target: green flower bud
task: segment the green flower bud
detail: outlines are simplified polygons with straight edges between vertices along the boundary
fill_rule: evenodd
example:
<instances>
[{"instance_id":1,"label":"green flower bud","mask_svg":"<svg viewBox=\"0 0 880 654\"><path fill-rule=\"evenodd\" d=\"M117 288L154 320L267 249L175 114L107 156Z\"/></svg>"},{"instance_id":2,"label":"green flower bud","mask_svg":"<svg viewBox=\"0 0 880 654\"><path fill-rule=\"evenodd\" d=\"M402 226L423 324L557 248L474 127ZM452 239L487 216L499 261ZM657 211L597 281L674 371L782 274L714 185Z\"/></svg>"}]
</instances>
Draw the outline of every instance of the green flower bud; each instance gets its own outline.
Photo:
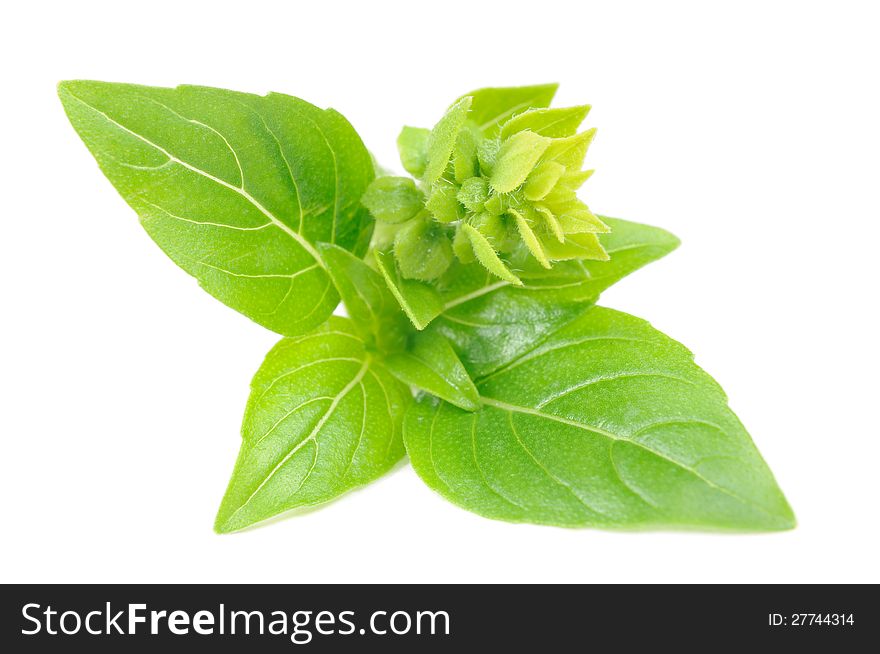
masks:
<instances>
[{"instance_id":1,"label":"green flower bud","mask_svg":"<svg viewBox=\"0 0 880 654\"><path fill-rule=\"evenodd\" d=\"M456 186L447 183L435 185L428 200L425 204L425 208L431 213L438 222L445 223L455 222L463 217L464 211L457 198L458 190Z\"/></svg>"},{"instance_id":2,"label":"green flower bud","mask_svg":"<svg viewBox=\"0 0 880 654\"><path fill-rule=\"evenodd\" d=\"M488 181L481 177L471 177L463 182L457 194L457 200L464 206L467 211L475 213L483 210L485 202L489 199L489 194Z\"/></svg>"},{"instance_id":3,"label":"green flower bud","mask_svg":"<svg viewBox=\"0 0 880 654\"><path fill-rule=\"evenodd\" d=\"M369 186L361 199L362 204L370 211L377 221L391 223L400 223L410 220L422 210L424 205L424 197L411 178L385 176L376 178Z\"/></svg>"},{"instance_id":4,"label":"green flower bud","mask_svg":"<svg viewBox=\"0 0 880 654\"><path fill-rule=\"evenodd\" d=\"M375 231L387 245L388 230L395 230L393 250L403 277L430 281L444 272L454 256L464 263L479 261L488 271L513 284L520 283L509 262L516 261L518 270L528 261L549 269L554 261L578 258L602 260L609 258L597 236L610 230L577 196L577 191L593 172L582 170L583 162L596 130L577 131L591 108L586 105L567 108L548 108L555 89L554 84L530 87L480 90L456 100L432 130L405 127L397 141L404 167L418 179L420 189L402 184L399 178L380 178L369 189L363 200L376 218L389 226Z\"/></svg>"},{"instance_id":5,"label":"green flower bud","mask_svg":"<svg viewBox=\"0 0 880 654\"><path fill-rule=\"evenodd\" d=\"M453 259L452 245L447 231L432 218L430 214L424 213L403 225L397 233L394 240L394 254L401 272L407 278L425 281L431 281L439 277L447 270Z\"/></svg>"},{"instance_id":6,"label":"green flower bud","mask_svg":"<svg viewBox=\"0 0 880 654\"><path fill-rule=\"evenodd\" d=\"M490 185L497 193L509 193L521 185L527 178L550 145L552 140L530 131L523 131L515 134L503 142L499 150L490 179Z\"/></svg>"}]
</instances>

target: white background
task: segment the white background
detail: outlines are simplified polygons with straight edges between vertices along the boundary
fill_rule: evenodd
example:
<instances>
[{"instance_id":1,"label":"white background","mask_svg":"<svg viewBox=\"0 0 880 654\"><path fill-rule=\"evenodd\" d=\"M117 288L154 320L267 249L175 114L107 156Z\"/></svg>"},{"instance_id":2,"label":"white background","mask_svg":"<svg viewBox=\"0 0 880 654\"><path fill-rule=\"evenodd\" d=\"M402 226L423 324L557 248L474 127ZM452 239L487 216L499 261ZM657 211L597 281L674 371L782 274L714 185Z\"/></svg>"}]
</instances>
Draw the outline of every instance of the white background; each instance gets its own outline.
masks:
<instances>
[{"instance_id":1,"label":"white background","mask_svg":"<svg viewBox=\"0 0 880 654\"><path fill-rule=\"evenodd\" d=\"M880 468L878 320L880 103L876 4L849 2L630 3L540 2L248 2L20 3L5 6L0 54L3 65L0 266L0 438L0 581L187 582L653 582L880 582L877 473ZM663 226L683 238L681 249L606 292L602 303L644 317L697 352L697 361L721 382L800 518L797 530L778 534L616 533L512 525L488 521L445 503L404 464L391 475L318 510L235 535L216 536L211 525L239 446L238 428L251 376L277 337L209 297L155 247L74 134L54 93L57 80L85 78L159 85L195 83L255 92L282 91L343 112L385 164L397 165L394 140L402 123L431 126L451 99L480 86L560 81L558 104L592 103L588 124L600 128L587 162L598 171L581 195L598 212Z\"/></svg>"}]
</instances>

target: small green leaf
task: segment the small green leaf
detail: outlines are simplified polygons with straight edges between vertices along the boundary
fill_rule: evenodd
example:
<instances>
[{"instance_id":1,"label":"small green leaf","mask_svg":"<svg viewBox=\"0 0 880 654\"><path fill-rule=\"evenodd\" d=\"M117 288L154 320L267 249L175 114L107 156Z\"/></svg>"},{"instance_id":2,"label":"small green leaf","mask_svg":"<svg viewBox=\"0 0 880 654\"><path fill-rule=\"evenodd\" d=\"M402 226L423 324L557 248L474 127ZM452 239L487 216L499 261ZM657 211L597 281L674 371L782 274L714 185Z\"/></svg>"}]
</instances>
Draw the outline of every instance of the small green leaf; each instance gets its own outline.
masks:
<instances>
[{"instance_id":1,"label":"small green leaf","mask_svg":"<svg viewBox=\"0 0 880 654\"><path fill-rule=\"evenodd\" d=\"M358 201L373 177L372 159L356 133L340 114L279 93L260 96L202 87L183 86L173 89L87 81L61 82L58 94L71 122L112 184L139 216L143 226L160 247L212 295L267 328L294 336L323 323L339 300L314 246L317 241L331 242L362 255L369 240L373 221Z\"/></svg>"},{"instance_id":2,"label":"small green leaf","mask_svg":"<svg viewBox=\"0 0 880 654\"><path fill-rule=\"evenodd\" d=\"M610 232L610 227L588 209L583 203L577 201L559 211L558 220L563 230L568 234L589 233L606 233Z\"/></svg>"},{"instance_id":3,"label":"small green leaf","mask_svg":"<svg viewBox=\"0 0 880 654\"><path fill-rule=\"evenodd\" d=\"M558 220L552 212L546 207L537 204L534 208L544 221L547 228L557 240L560 243L564 243L565 235Z\"/></svg>"},{"instance_id":4,"label":"small green leaf","mask_svg":"<svg viewBox=\"0 0 880 654\"><path fill-rule=\"evenodd\" d=\"M412 219L424 207L424 197L411 178L391 176L382 176L374 180L369 186L361 199L362 204L367 208L376 220L388 223L400 223Z\"/></svg>"},{"instance_id":5,"label":"small green leaf","mask_svg":"<svg viewBox=\"0 0 880 654\"><path fill-rule=\"evenodd\" d=\"M499 194L491 194L488 200L484 204L485 212L492 216L496 217L505 212L508 206L506 196Z\"/></svg>"},{"instance_id":6,"label":"small green leaf","mask_svg":"<svg viewBox=\"0 0 880 654\"><path fill-rule=\"evenodd\" d=\"M391 253L374 250L374 257L378 268L390 290L414 326L421 331L443 310L443 301L433 285L418 281L404 278L399 269L394 257Z\"/></svg>"},{"instance_id":7,"label":"small green leaf","mask_svg":"<svg viewBox=\"0 0 880 654\"><path fill-rule=\"evenodd\" d=\"M611 257L603 248L599 239L595 233L577 233L573 234L566 234L564 241L560 243L554 239L545 239L544 246L547 256L556 261L561 261L575 259L587 259L601 261L608 261Z\"/></svg>"},{"instance_id":8,"label":"small green leaf","mask_svg":"<svg viewBox=\"0 0 880 654\"><path fill-rule=\"evenodd\" d=\"M433 332L416 332L411 338L410 346L404 351L390 354L384 362L391 373L404 382L430 393L463 409L471 411L479 409L478 394L467 372L447 340L442 336Z\"/></svg>"},{"instance_id":9,"label":"small green leaf","mask_svg":"<svg viewBox=\"0 0 880 654\"><path fill-rule=\"evenodd\" d=\"M462 229L456 229L453 240L453 250L459 262L466 264L472 263L476 260L470 239Z\"/></svg>"},{"instance_id":10,"label":"small green leaf","mask_svg":"<svg viewBox=\"0 0 880 654\"><path fill-rule=\"evenodd\" d=\"M490 272L507 282L518 285L522 285L520 279L508 269L489 242L482 234L469 224L462 224L461 229L467 236L471 243L475 255L479 262Z\"/></svg>"},{"instance_id":11,"label":"small green leaf","mask_svg":"<svg viewBox=\"0 0 880 654\"><path fill-rule=\"evenodd\" d=\"M495 519L572 527L639 528L678 527L748 531L769 531L793 528L794 515L769 470L742 425L728 407L724 393L710 377L694 364L690 351L639 319L608 309L594 308L507 366L477 382L483 408L472 414L430 397L421 398L407 413L404 441L414 469L431 488L465 509Z\"/></svg>"},{"instance_id":12,"label":"small green leaf","mask_svg":"<svg viewBox=\"0 0 880 654\"><path fill-rule=\"evenodd\" d=\"M571 136L575 134L591 108L588 104L569 108L551 108L530 110L515 116L505 123L501 130L501 138L506 138L520 131L529 130L544 136L556 138Z\"/></svg>"},{"instance_id":13,"label":"small green leaf","mask_svg":"<svg viewBox=\"0 0 880 654\"><path fill-rule=\"evenodd\" d=\"M588 149L597 131L593 128L579 134L569 137L557 139L553 139L550 145L544 152L544 161L554 161L572 170L577 170L582 166Z\"/></svg>"},{"instance_id":14,"label":"small green leaf","mask_svg":"<svg viewBox=\"0 0 880 654\"><path fill-rule=\"evenodd\" d=\"M510 208L508 212L514 215L519 233L524 243L535 258L543 267L549 269L551 265L546 256L539 240L521 213Z\"/></svg>"},{"instance_id":15,"label":"small green leaf","mask_svg":"<svg viewBox=\"0 0 880 654\"><path fill-rule=\"evenodd\" d=\"M406 171L415 177L421 178L425 170L428 152L428 144L430 137L430 130L426 128L420 128L404 126L397 139L397 145L401 161Z\"/></svg>"},{"instance_id":16,"label":"small green leaf","mask_svg":"<svg viewBox=\"0 0 880 654\"><path fill-rule=\"evenodd\" d=\"M428 188L442 176L450 160L457 138L464 124L471 105L471 98L463 97L450 107L446 113L431 131L428 143L428 150L426 166L422 179Z\"/></svg>"},{"instance_id":17,"label":"small green leaf","mask_svg":"<svg viewBox=\"0 0 880 654\"><path fill-rule=\"evenodd\" d=\"M530 201L538 201L546 197L564 174L567 169L562 165L553 161L545 161L536 166L529 176L523 191L525 198Z\"/></svg>"},{"instance_id":18,"label":"small green leaf","mask_svg":"<svg viewBox=\"0 0 880 654\"><path fill-rule=\"evenodd\" d=\"M452 245L449 237L443 228L434 221L429 214L425 214L404 224L396 234L394 242L394 253L398 267L405 278L426 281L434 280L446 271L453 259Z\"/></svg>"},{"instance_id":19,"label":"small green leaf","mask_svg":"<svg viewBox=\"0 0 880 654\"><path fill-rule=\"evenodd\" d=\"M575 190L565 184L557 184L542 200L543 203L550 207L555 211L557 207L567 206L579 202Z\"/></svg>"},{"instance_id":20,"label":"small green leaf","mask_svg":"<svg viewBox=\"0 0 880 654\"><path fill-rule=\"evenodd\" d=\"M397 301L390 291L381 274L347 251L335 245L320 243L318 248L327 266L328 271L345 306L354 327L368 344L374 343L380 351L387 352L402 348L405 344L407 322L401 312Z\"/></svg>"},{"instance_id":21,"label":"small green leaf","mask_svg":"<svg viewBox=\"0 0 880 654\"><path fill-rule=\"evenodd\" d=\"M523 131L515 134L503 142L495 162L490 181L491 186L499 193L507 193L512 191L522 184L530 174L541 157L553 141L530 131Z\"/></svg>"},{"instance_id":22,"label":"small green leaf","mask_svg":"<svg viewBox=\"0 0 880 654\"><path fill-rule=\"evenodd\" d=\"M478 146L477 155L481 174L486 176L491 175L501 144L500 139L494 138L484 139Z\"/></svg>"},{"instance_id":23,"label":"small green leaf","mask_svg":"<svg viewBox=\"0 0 880 654\"><path fill-rule=\"evenodd\" d=\"M572 190L576 191L591 177L595 170L576 171L578 170L567 170L560 180L562 184L563 184Z\"/></svg>"},{"instance_id":24,"label":"small green leaf","mask_svg":"<svg viewBox=\"0 0 880 654\"><path fill-rule=\"evenodd\" d=\"M460 131L453 152L454 178L459 185L476 174L477 158L477 150L480 136L475 128L470 127L466 124L464 128Z\"/></svg>"},{"instance_id":25,"label":"small green leaf","mask_svg":"<svg viewBox=\"0 0 880 654\"><path fill-rule=\"evenodd\" d=\"M323 326L304 336L283 339L272 349L254 377L242 428L242 446L214 527L220 533L236 531L291 509L323 503L383 475L402 457L401 424L405 407L412 401L409 390L366 352L364 343L348 319L332 316Z\"/></svg>"},{"instance_id":26,"label":"small green leaf","mask_svg":"<svg viewBox=\"0 0 880 654\"><path fill-rule=\"evenodd\" d=\"M454 185L441 181L434 185L430 196L424 207L428 210L438 222L445 223L453 222L462 218L462 213L457 196L458 190Z\"/></svg>"},{"instance_id":27,"label":"small green leaf","mask_svg":"<svg viewBox=\"0 0 880 654\"><path fill-rule=\"evenodd\" d=\"M495 136L498 132L501 125L513 116L529 109L549 107L559 84L550 84L516 87L494 87L480 89L467 94L462 97L473 97L472 111L469 119L474 123L488 136Z\"/></svg>"},{"instance_id":28,"label":"small green leaf","mask_svg":"<svg viewBox=\"0 0 880 654\"><path fill-rule=\"evenodd\" d=\"M506 216L502 217L500 214L504 210L500 207L497 212L483 212L471 217L468 223L470 225L478 231L480 235L484 237L493 248L499 248L507 242L509 234L508 221ZM464 230L466 234L469 230Z\"/></svg>"},{"instance_id":29,"label":"small green leaf","mask_svg":"<svg viewBox=\"0 0 880 654\"><path fill-rule=\"evenodd\" d=\"M457 200L471 212L478 212L482 210L484 203L488 200L489 196L488 182L483 177L474 177L465 180L457 194Z\"/></svg>"}]
</instances>

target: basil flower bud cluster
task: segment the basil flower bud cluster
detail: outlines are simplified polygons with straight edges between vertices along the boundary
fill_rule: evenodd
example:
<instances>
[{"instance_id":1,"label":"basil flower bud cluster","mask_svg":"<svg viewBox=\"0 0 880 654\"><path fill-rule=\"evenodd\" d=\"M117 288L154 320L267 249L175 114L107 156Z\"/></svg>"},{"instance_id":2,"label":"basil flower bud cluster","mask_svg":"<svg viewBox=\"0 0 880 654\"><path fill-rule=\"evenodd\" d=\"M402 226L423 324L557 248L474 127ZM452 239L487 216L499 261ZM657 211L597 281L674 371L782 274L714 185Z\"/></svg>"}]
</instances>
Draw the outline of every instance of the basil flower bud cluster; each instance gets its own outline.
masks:
<instances>
[{"instance_id":1,"label":"basil flower bud cluster","mask_svg":"<svg viewBox=\"0 0 880 654\"><path fill-rule=\"evenodd\" d=\"M528 109L486 129L469 118L473 97L468 95L455 102L432 130L404 127L397 141L403 167L417 179L389 176L376 178L361 200L377 220L378 248L391 247L402 276L428 282L440 277L457 257L463 264L477 261L494 275L513 284L523 284L509 264L511 256L525 248L543 268L550 268L553 261L575 259L609 259L596 234L610 231L575 194L593 171L581 169L595 130L576 133L590 107Z\"/></svg>"}]
</instances>

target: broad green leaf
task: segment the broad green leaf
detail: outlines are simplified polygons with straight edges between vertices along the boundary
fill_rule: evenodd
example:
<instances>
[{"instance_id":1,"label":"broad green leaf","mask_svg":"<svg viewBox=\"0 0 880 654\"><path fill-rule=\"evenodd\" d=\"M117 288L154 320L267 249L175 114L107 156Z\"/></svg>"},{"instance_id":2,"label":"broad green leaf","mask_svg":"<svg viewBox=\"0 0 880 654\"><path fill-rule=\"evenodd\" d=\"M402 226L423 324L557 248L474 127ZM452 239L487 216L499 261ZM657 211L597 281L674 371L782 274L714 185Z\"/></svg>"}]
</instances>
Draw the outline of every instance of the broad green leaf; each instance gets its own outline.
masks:
<instances>
[{"instance_id":1,"label":"broad green leaf","mask_svg":"<svg viewBox=\"0 0 880 654\"><path fill-rule=\"evenodd\" d=\"M538 161L551 144L551 139L527 130L517 133L503 142L496 159L490 181L491 186L499 193L508 193L520 186L526 179L535 167Z\"/></svg>"},{"instance_id":2,"label":"broad green leaf","mask_svg":"<svg viewBox=\"0 0 880 654\"><path fill-rule=\"evenodd\" d=\"M407 319L402 313L398 304L381 275L363 261L344 249L332 244L319 243L317 247L327 266L328 271L352 321L353 326L370 346L374 345L379 351L386 352L402 349L406 343L406 334L409 329Z\"/></svg>"},{"instance_id":3,"label":"broad green leaf","mask_svg":"<svg viewBox=\"0 0 880 654\"><path fill-rule=\"evenodd\" d=\"M406 383L426 391L463 409L472 411L479 408L477 391L467 372L449 343L443 336L433 332L416 332L411 337L411 343L406 350L390 354L384 361L390 372Z\"/></svg>"},{"instance_id":4,"label":"broad green leaf","mask_svg":"<svg viewBox=\"0 0 880 654\"><path fill-rule=\"evenodd\" d=\"M471 105L471 98L464 97L453 104L432 130L429 137L426 164L422 180L428 188L441 177L450 161L451 156L459 134L464 124Z\"/></svg>"},{"instance_id":5,"label":"broad green leaf","mask_svg":"<svg viewBox=\"0 0 880 654\"><path fill-rule=\"evenodd\" d=\"M375 250L374 255L377 267L384 278L388 287L414 326L421 331L443 310L443 301L432 284L404 278L392 253Z\"/></svg>"},{"instance_id":6,"label":"broad green leaf","mask_svg":"<svg viewBox=\"0 0 880 654\"><path fill-rule=\"evenodd\" d=\"M262 325L283 334L296 335L324 322L339 301L313 243L328 241L360 254L366 251L373 223L359 199L374 176L371 158L355 131L340 114L279 93L259 96L211 88L184 86L173 89L73 80L59 85L59 95L71 122L111 182L138 215L147 232L174 261L192 275L209 293Z\"/></svg>"},{"instance_id":7,"label":"broad green leaf","mask_svg":"<svg viewBox=\"0 0 880 654\"><path fill-rule=\"evenodd\" d=\"M469 120L476 124L487 136L494 136L498 133L500 126L512 117L529 109L549 107L559 85L555 83L531 86L483 88L464 95L473 98Z\"/></svg>"},{"instance_id":8,"label":"broad green leaf","mask_svg":"<svg viewBox=\"0 0 880 654\"><path fill-rule=\"evenodd\" d=\"M446 336L452 343L469 372L475 376L486 374L533 347L548 334L575 318L609 286L632 272L672 251L679 243L678 239L664 230L623 220L603 217L613 232L599 236L610 255L610 261L581 260L557 262L548 271L530 258L522 257L522 268L516 270L524 285L518 288L498 279L477 265L455 265L438 281L442 310L430 327Z\"/></svg>"},{"instance_id":9,"label":"broad green leaf","mask_svg":"<svg viewBox=\"0 0 880 654\"><path fill-rule=\"evenodd\" d=\"M419 179L424 173L427 160L428 144L430 137L430 130L426 128L420 128L404 126L397 139L397 144L401 162L407 172Z\"/></svg>"},{"instance_id":10,"label":"broad green leaf","mask_svg":"<svg viewBox=\"0 0 880 654\"><path fill-rule=\"evenodd\" d=\"M500 132L501 138L506 138L520 131L529 130L544 136L556 138L571 136L575 133L585 118L591 107L587 105L567 108L551 108L530 110L517 115L505 122Z\"/></svg>"},{"instance_id":11,"label":"broad green leaf","mask_svg":"<svg viewBox=\"0 0 880 654\"><path fill-rule=\"evenodd\" d=\"M710 377L694 364L690 351L639 319L609 309L593 308L509 365L477 382L483 408L472 414L430 397L423 397L408 413L405 424L405 445L415 470L429 486L457 505L490 518L572 527L641 528L675 527L761 531L793 528L794 514L744 428L728 407L724 393Z\"/></svg>"},{"instance_id":12,"label":"broad green leaf","mask_svg":"<svg viewBox=\"0 0 880 654\"><path fill-rule=\"evenodd\" d=\"M254 377L242 428L242 445L231 479L217 515L215 530L221 533L235 531L291 509L323 503L383 475L402 457L401 426L403 411L412 399L408 388L388 373L368 351L350 320L332 315L324 325L304 336L282 339L270 352Z\"/></svg>"}]
</instances>

